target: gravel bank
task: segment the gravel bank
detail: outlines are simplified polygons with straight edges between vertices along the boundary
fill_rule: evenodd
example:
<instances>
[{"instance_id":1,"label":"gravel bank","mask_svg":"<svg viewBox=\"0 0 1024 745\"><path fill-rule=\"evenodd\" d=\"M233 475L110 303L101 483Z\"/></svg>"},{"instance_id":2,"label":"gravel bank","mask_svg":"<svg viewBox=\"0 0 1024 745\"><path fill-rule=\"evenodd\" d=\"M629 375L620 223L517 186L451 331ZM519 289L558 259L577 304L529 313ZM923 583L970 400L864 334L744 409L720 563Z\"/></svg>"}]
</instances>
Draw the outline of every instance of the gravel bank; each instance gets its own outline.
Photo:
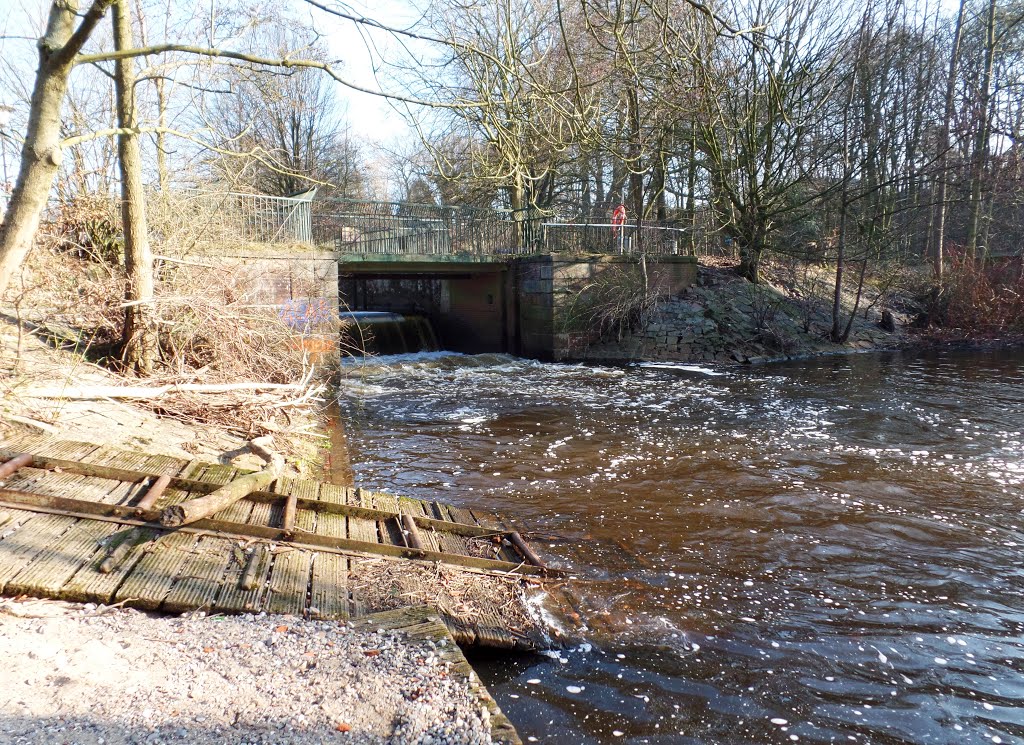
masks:
<instances>
[{"instance_id":1,"label":"gravel bank","mask_svg":"<svg viewBox=\"0 0 1024 745\"><path fill-rule=\"evenodd\" d=\"M489 715L462 678L450 674L450 663L439 658L438 647L447 643L411 639L400 632L361 630L344 623L309 621L287 616L158 617L127 609L98 609L93 606L34 600L22 602L4 599L0 606L0 744L79 743L92 745L130 743L448 743L490 743Z\"/></svg>"}]
</instances>

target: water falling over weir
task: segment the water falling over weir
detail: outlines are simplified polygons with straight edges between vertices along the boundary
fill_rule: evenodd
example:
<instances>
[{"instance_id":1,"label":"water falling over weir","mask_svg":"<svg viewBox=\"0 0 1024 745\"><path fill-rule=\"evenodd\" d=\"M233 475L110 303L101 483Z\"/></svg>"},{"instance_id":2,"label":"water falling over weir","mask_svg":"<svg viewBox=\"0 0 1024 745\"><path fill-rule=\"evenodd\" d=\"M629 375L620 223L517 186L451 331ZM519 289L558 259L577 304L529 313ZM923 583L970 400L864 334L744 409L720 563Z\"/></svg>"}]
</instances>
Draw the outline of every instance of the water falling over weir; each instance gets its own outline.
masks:
<instances>
[{"instance_id":1,"label":"water falling over weir","mask_svg":"<svg viewBox=\"0 0 1024 745\"><path fill-rule=\"evenodd\" d=\"M438 351L440 347L433 328L429 320L423 316L373 311L354 311L340 314L344 327L342 333L345 340L354 354L368 356L380 356L430 351Z\"/></svg>"}]
</instances>

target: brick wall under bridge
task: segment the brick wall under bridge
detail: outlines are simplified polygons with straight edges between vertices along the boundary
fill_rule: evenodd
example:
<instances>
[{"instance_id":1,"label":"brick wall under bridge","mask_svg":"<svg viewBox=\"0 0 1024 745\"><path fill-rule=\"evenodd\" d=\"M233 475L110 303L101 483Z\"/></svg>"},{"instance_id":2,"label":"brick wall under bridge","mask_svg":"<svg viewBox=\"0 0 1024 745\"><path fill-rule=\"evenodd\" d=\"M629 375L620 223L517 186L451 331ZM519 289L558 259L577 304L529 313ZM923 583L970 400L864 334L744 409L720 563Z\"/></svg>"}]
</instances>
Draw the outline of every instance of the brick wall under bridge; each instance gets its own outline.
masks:
<instances>
[{"instance_id":1,"label":"brick wall under bridge","mask_svg":"<svg viewBox=\"0 0 1024 745\"><path fill-rule=\"evenodd\" d=\"M311 353L313 360L330 359L337 354L337 340L333 333L329 336L325 333L332 325L338 311L338 265L336 255L328 251L313 251L305 246L271 247L264 244L254 244L250 247L228 252L219 251L191 254L185 262L224 268L239 280L240 304L252 310L267 314L269 320L275 317L295 330L295 342Z\"/></svg>"},{"instance_id":2,"label":"brick wall under bridge","mask_svg":"<svg viewBox=\"0 0 1024 745\"><path fill-rule=\"evenodd\" d=\"M453 254L384 256L377 254L351 254L338 256L338 298L350 310L371 310L423 315L431 320L443 348L467 353L504 352L544 360L584 359L587 346L601 335L601 319L621 309L640 293L643 271L639 257L597 255L585 256L557 254L508 257L478 257ZM697 259L689 256L658 256L646 258L649 295L675 295L690 286L696 279Z\"/></svg>"}]
</instances>

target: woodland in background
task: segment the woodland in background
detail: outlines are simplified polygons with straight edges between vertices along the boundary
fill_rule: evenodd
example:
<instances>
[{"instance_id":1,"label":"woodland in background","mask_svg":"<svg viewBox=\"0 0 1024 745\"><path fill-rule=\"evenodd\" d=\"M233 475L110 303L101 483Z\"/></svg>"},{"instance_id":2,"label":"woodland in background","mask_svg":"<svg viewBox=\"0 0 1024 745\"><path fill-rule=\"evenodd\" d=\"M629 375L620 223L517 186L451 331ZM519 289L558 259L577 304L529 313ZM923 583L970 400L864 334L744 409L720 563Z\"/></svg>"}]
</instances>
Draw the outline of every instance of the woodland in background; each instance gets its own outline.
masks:
<instances>
[{"instance_id":1,"label":"woodland in background","mask_svg":"<svg viewBox=\"0 0 1024 745\"><path fill-rule=\"evenodd\" d=\"M710 243L736 249L741 274L756 283L762 258L774 255L828 263L835 268L832 340L843 341L850 327L839 306L840 293L896 266L931 264L934 319L953 306L949 292L968 281L993 283L992 295L1021 290L1020 263L1003 265L1001 257L1019 255L1024 221L1020 140L1024 99L1024 7L1020 0L962 0L951 14L941 6L893 0L841 5L814 0L619 0L466 0L428 4L415 27L398 29L360 17L335 1L294 0L256 9L239 4L95 0L76 17L77 2L54 2L33 77L30 44L0 60L4 99L13 103L14 117L6 131L24 133L19 177L0 236L0 258L15 266L52 188L64 204L121 191L123 250L127 273L126 347L139 343L151 351L127 355L142 373L152 364L151 290L143 279L153 274L148 227L138 223L143 188L181 187L288 194L316 186L320 197L467 205L508 211L511 220L541 214L555 220L607 222L615 205L625 204L632 220L685 228L692 248ZM384 50L380 90L418 131L420 141L382 144L356 141L337 93L345 85L344 60L330 60L323 36L336 23L355 23ZM999 262L998 278L984 268Z\"/></svg>"}]
</instances>

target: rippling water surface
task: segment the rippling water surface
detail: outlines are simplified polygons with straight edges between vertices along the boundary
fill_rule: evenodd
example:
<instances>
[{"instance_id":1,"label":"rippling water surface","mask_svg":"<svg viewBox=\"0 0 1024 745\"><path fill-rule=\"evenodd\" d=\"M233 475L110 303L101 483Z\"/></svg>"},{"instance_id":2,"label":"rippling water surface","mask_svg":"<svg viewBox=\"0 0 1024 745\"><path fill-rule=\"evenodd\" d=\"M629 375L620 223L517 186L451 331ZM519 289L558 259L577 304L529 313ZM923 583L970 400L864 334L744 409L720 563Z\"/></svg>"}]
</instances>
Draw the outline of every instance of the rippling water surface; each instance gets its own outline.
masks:
<instances>
[{"instance_id":1,"label":"rippling water surface","mask_svg":"<svg viewBox=\"0 0 1024 745\"><path fill-rule=\"evenodd\" d=\"M859 356L769 367L711 371L666 367L609 368L544 364L498 356L389 358L351 371L342 396L358 483L510 514L546 535L545 552L593 583L586 603L594 642L554 655L480 661L479 670L524 739L563 743L1024 742L1024 354L1017 353Z\"/></svg>"}]
</instances>

